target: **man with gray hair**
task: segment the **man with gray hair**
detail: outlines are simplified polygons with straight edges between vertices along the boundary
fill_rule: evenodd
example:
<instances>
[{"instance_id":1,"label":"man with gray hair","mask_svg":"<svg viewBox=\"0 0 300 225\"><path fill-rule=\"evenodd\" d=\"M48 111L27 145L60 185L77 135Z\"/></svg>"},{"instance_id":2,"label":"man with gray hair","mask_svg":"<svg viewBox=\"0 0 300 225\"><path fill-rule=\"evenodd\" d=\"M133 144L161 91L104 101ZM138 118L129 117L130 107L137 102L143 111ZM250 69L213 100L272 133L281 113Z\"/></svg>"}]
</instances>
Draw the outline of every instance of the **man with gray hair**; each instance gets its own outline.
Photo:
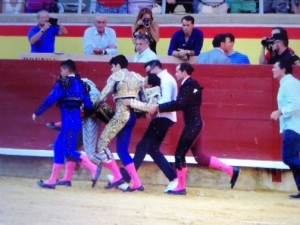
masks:
<instances>
[{"instance_id":1,"label":"man with gray hair","mask_svg":"<svg viewBox=\"0 0 300 225\"><path fill-rule=\"evenodd\" d=\"M53 53L55 50L55 37L59 35L64 35L68 33L67 29L65 27L58 23L58 19L50 18L48 11L44 10L37 12L37 22L38 24L30 29L28 35L28 39L31 45L31 52L34 53Z\"/></svg>"},{"instance_id":2,"label":"man with gray hair","mask_svg":"<svg viewBox=\"0 0 300 225\"><path fill-rule=\"evenodd\" d=\"M149 36L144 34L140 34L135 36L135 43L136 53L134 57L133 62L146 63L153 60L157 60L158 58L156 54L151 50L149 46L150 44L150 38Z\"/></svg>"},{"instance_id":3,"label":"man with gray hair","mask_svg":"<svg viewBox=\"0 0 300 225\"><path fill-rule=\"evenodd\" d=\"M83 41L84 49L85 54L107 55L117 55L118 53L118 47L116 33L114 29L107 27L107 18L103 16L99 15L97 15L94 22L94 26L90 27L85 30L84 35Z\"/></svg>"}]
</instances>

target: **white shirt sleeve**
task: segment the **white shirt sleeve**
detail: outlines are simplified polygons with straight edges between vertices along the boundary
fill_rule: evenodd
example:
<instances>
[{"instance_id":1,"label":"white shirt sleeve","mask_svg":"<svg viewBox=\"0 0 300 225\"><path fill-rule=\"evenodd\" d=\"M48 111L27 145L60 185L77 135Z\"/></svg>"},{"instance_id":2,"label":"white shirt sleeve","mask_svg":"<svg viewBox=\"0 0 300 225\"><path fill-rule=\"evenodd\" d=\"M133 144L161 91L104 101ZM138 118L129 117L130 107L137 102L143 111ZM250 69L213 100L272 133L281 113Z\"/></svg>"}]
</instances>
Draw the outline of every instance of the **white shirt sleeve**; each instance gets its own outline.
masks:
<instances>
[{"instance_id":1,"label":"white shirt sleeve","mask_svg":"<svg viewBox=\"0 0 300 225\"><path fill-rule=\"evenodd\" d=\"M114 30L110 30L109 38L110 40L109 46L115 46L115 48L107 48L106 50L108 55L117 55L118 53L118 45L117 41L116 32Z\"/></svg>"},{"instance_id":2,"label":"white shirt sleeve","mask_svg":"<svg viewBox=\"0 0 300 225\"><path fill-rule=\"evenodd\" d=\"M87 54L93 54L93 51L95 47L92 41L93 40L92 36L93 30L90 28L89 28L85 30L84 35L83 41L84 53Z\"/></svg>"},{"instance_id":3,"label":"white shirt sleeve","mask_svg":"<svg viewBox=\"0 0 300 225\"><path fill-rule=\"evenodd\" d=\"M300 113L300 83L293 80L288 80L290 81L286 85L282 87L282 93L285 101L283 105L280 109L283 115L283 117L289 117L294 115L298 113Z\"/></svg>"}]
</instances>

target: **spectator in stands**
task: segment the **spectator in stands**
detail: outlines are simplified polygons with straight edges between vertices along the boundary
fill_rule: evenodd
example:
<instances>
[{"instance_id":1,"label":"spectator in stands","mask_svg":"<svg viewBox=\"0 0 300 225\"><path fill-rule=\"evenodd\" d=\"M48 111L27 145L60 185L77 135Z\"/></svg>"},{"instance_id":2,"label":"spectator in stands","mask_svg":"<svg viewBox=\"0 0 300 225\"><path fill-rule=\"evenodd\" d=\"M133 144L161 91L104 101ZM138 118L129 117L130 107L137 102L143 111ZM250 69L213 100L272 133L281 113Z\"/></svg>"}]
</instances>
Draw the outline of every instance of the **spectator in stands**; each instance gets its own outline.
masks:
<instances>
[{"instance_id":1,"label":"spectator in stands","mask_svg":"<svg viewBox=\"0 0 300 225\"><path fill-rule=\"evenodd\" d=\"M199 55L203 45L203 42L204 36L202 31L198 29L194 28L194 17L187 15L188 16L184 16L181 20L182 25L182 29L175 32L171 39L168 51L168 55L171 55L185 61L189 60L190 56L197 56Z\"/></svg>"},{"instance_id":2,"label":"spectator in stands","mask_svg":"<svg viewBox=\"0 0 300 225\"><path fill-rule=\"evenodd\" d=\"M292 62L288 60L283 59L275 63L272 70L273 74L273 78L278 80L280 85L277 97L278 108L270 114L271 119L275 120L279 120L280 130L280 134L281 132L283 137L282 150L282 159L285 164L289 166L293 174L296 185L298 190L298 194L294 195L290 195L290 198L295 199L300 199L300 160L299 156L300 150L299 151L300 139L300 82L297 78L292 75L293 71Z\"/></svg>"},{"instance_id":3,"label":"spectator in stands","mask_svg":"<svg viewBox=\"0 0 300 225\"><path fill-rule=\"evenodd\" d=\"M264 0L264 13L289 13L290 9L290 1L288 0Z\"/></svg>"},{"instance_id":4,"label":"spectator in stands","mask_svg":"<svg viewBox=\"0 0 300 225\"><path fill-rule=\"evenodd\" d=\"M2 9L2 13L12 14L15 13L22 13L24 10L24 0L7 0L3 2Z\"/></svg>"},{"instance_id":5,"label":"spectator in stands","mask_svg":"<svg viewBox=\"0 0 300 225\"><path fill-rule=\"evenodd\" d=\"M250 61L247 55L241 53L234 50L234 48L235 38L233 34L229 33L227 33L226 36L230 40L227 46L227 48L225 52L228 57L229 57L231 65L232 64L250 64Z\"/></svg>"},{"instance_id":6,"label":"spectator in stands","mask_svg":"<svg viewBox=\"0 0 300 225\"><path fill-rule=\"evenodd\" d=\"M198 60L197 58L197 63L202 64L230 64L230 60L228 56L225 53L226 50L230 44L230 39L224 34L219 34L215 36L212 42L214 49L211 50L203 53L199 55Z\"/></svg>"},{"instance_id":7,"label":"spectator in stands","mask_svg":"<svg viewBox=\"0 0 300 225\"><path fill-rule=\"evenodd\" d=\"M300 14L300 0L292 0L291 3L291 9L294 14Z\"/></svg>"},{"instance_id":8,"label":"spectator in stands","mask_svg":"<svg viewBox=\"0 0 300 225\"><path fill-rule=\"evenodd\" d=\"M150 61L158 59L157 55L150 49L149 44L150 46L150 41L149 36L143 34L141 35L137 35L135 38L135 43L136 51L137 51L134 57L133 61L136 62L142 63L146 63Z\"/></svg>"},{"instance_id":9,"label":"spectator in stands","mask_svg":"<svg viewBox=\"0 0 300 225\"><path fill-rule=\"evenodd\" d=\"M273 27L271 33L271 37L268 38L264 37L261 42L262 44L262 46L259 61L260 64L267 64L271 57L271 55L274 55L274 53L272 50L272 38L271 38L274 34L281 33L285 36L287 41L289 40L287 30L281 27ZM291 52L293 54L295 53L294 50L289 47L288 48Z\"/></svg>"},{"instance_id":10,"label":"spectator in stands","mask_svg":"<svg viewBox=\"0 0 300 225\"><path fill-rule=\"evenodd\" d=\"M118 46L117 42L116 33L112 28L107 27L107 18L103 16L97 15L94 22L94 26L91 27L86 29L83 40L84 50L85 54L107 55L117 55L118 53Z\"/></svg>"},{"instance_id":11,"label":"spectator in stands","mask_svg":"<svg viewBox=\"0 0 300 225\"><path fill-rule=\"evenodd\" d=\"M128 0L128 13L131 14L137 14L139 13L141 9L146 8L150 9L151 11L153 7L153 5L155 2L155 0Z\"/></svg>"},{"instance_id":12,"label":"spectator in stands","mask_svg":"<svg viewBox=\"0 0 300 225\"><path fill-rule=\"evenodd\" d=\"M229 0L231 1L227 1L229 8L229 12L232 13L256 13L257 11L257 9L256 0Z\"/></svg>"},{"instance_id":13,"label":"spectator in stands","mask_svg":"<svg viewBox=\"0 0 300 225\"><path fill-rule=\"evenodd\" d=\"M171 13L173 14L175 9L177 6L178 5L182 4L184 8L186 13L194 13L193 7L193 3L192 0L167 0L166 9L166 13Z\"/></svg>"},{"instance_id":14,"label":"spectator in stands","mask_svg":"<svg viewBox=\"0 0 300 225\"><path fill-rule=\"evenodd\" d=\"M294 64L298 64L299 62L299 58L298 56L294 54L293 50L288 47L289 41L288 35L286 30L282 28L278 27L277 28L273 28L271 37L267 39L263 39L262 43L263 45L262 50L260 56L260 64L274 64L278 61L282 59L288 59L293 60ZM269 56L267 59L265 55L265 50L266 48L268 53L269 51Z\"/></svg>"},{"instance_id":15,"label":"spectator in stands","mask_svg":"<svg viewBox=\"0 0 300 225\"><path fill-rule=\"evenodd\" d=\"M158 24L154 21L153 15L151 10L147 8L144 8L140 10L140 11L132 28L133 37L132 38L134 43L135 41L135 36L137 35L144 34L149 36L150 38L150 48L155 54L156 52L156 47L157 43L159 40L159 28Z\"/></svg>"},{"instance_id":16,"label":"spectator in stands","mask_svg":"<svg viewBox=\"0 0 300 225\"><path fill-rule=\"evenodd\" d=\"M47 10L48 12L52 12L56 13L59 11L57 3L58 3L58 0L44 0L40 1L34 0L27 0L26 3L26 12L29 13L36 13L42 10Z\"/></svg>"},{"instance_id":17,"label":"spectator in stands","mask_svg":"<svg viewBox=\"0 0 300 225\"><path fill-rule=\"evenodd\" d=\"M193 2L193 6L195 10L196 9L195 13L205 13L222 14L226 14L228 10L228 5L225 0L194 0Z\"/></svg>"},{"instance_id":18,"label":"spectator in stands","mask_svg":"<svg viewBox=\"0 0 300 225\"><path fill-rule=\"evenodd\" d=\"M55 40L56 36L60 35L64 35L68 33L67 29L63 26L60 24L50 23L51 21L49 22L50 17L48 12L44 10L43 10L37 13L37 22L38 24L30 29L28 35L28 39L31 45L31 52L34 53L53 53L55 50ZM55 21L58 22L58 20Z\"/></svg>"},{"instance_id":19,"label":"spectator in stands","mask_svg":"<svg viewBox=\"0 0 300 225\"><path fill-rule=\"evenodd\" d=\"M97 2L96 9L96 13L106 14L107 13L123 14L127 14L128 12L127 0L112 0L108 1L104 0L98 0Z\"/></svg>"}]
</instances>

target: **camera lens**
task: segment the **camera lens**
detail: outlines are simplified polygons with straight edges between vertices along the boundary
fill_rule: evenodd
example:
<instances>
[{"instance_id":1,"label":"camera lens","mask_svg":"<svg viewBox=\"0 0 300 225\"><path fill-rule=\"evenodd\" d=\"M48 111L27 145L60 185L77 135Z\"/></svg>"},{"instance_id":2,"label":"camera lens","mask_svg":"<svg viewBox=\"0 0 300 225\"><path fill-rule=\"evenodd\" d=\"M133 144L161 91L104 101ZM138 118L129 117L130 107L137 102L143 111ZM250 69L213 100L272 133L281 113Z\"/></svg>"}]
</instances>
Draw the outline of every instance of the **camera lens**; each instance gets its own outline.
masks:
<instances>
[{"instance_id":1,"label":"camera lens","mask_svg":"<svg viewBox=\"0 0 300 225\"><path fill-rule=\"evenodd\" d=\"M144 18L143 20L143 24L145 27L149 27L150 25L150 19L148 18Z\"/></svg>"}]
</instances>

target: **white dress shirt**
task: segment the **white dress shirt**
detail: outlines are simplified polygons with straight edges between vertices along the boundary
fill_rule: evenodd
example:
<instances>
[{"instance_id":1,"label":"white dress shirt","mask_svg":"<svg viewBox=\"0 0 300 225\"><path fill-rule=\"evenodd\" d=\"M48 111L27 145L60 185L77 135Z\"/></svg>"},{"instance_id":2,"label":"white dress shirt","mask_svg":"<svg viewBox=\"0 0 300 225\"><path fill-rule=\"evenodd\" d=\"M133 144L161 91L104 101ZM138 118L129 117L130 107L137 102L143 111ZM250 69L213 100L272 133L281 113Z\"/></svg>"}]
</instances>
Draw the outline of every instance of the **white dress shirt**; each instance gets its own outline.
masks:
<instances>
[{"instance_id":1,"label":"white dress shirt","mask_svg":"<svg viewBox=\"0 0 300 225\"><path fill-rule=\"evenodd\" d=\"M134 57L133 62L146 63L152 60L154 60L158 59L157 55L148 47L148 48L143 51L145 52L140 53L136 53Z\"/></svg>"},{"instance_id":2,"label":"white dress shirt","mask_svg":"<svg viewBox=\"0 0 300 225\"><path fill-rule=\"evenodd\" d=\"M292 130L300 134L300 81L296 78L290 74L289 74L285 76L280 80L280 85L277 97L278 107L278 108L282 113L282 114L279 120L280 124L280 130L281 134L284 130Z\"/></svg>"},{"instance_id":3,"label":"white dress shirt","mask_svg":"<svg viewBox=\"0 0 300 225\"><path fill-rule=\"evenodd\" d=\"M177 89L177 85L176 81L172 75L167 72L169 71L165 70L164 70L157 74L157 75L161 80L161 86L160 84L161 90L161 96L158 101L159 105L160 104L176 100L178 90ZM171 112L168 112L158 113L156 117L164 117L169 119L174 122L177 122L177 118L176 113L175 111Z\"/></svg>"},{"instance_id":4,"label":"white dress shirt","mask_svg":"<svg viewBox=\"0 0 300 225\"><path fill-rule=\"evenodd\" d=\"M106 50L107 54L112 55L116 55L118 54L116 33L112 28L106 27L105 26L104 34L100 35L96 28L97 27L92 26L94 27L87 28L84 33L83 43L84 47L85 54L94 54L93 51L95 48L104 49ZM110 46L116 46L116 48L107 48Z\"/></svg>"}]
</instances>

